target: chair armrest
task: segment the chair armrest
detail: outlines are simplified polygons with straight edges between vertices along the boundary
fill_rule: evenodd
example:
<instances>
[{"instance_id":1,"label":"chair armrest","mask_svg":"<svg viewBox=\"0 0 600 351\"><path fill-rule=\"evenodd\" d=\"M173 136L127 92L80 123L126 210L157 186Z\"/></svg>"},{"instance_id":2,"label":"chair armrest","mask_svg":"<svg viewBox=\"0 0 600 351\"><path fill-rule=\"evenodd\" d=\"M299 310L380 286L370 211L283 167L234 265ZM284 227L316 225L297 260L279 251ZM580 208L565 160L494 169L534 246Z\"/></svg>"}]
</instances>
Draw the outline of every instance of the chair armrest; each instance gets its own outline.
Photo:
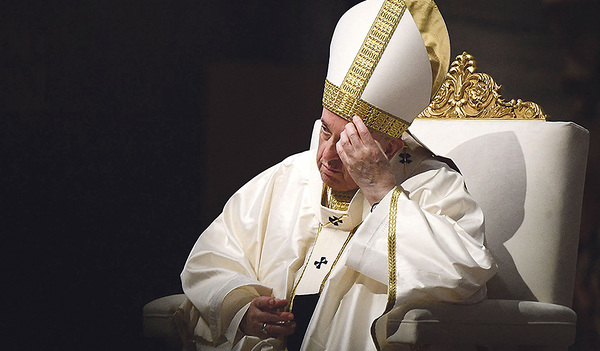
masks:
<instances>
[{"instance_id":1,"label":"chair armrest","mask_svg":"<svg viewBox=\"0 0 600 351\"><path fill-rule=\"evenodd\" d=\"M442 303L432 303L400 307L391 311L387 322L388 340L389 344L459 344L482 345L540 345L567 346L574 343L577 314L572 309L560 305L529 301L505 300L486 300L478 303L469 305Z\"/></svg>"},{"instance_id":2,"label":"chair armrest","mask_svg":"<svg viewBox=\"0 0 600 351\"><path fill-rule=\"evenodd\" d=\"M179 340L180 338L174 320L174 315L178 308L185 300L185 294L177 294L164 297L151 301L143 307L143 333L145 337L152 338L157 338Z\"/></svg>"}]
</instances>

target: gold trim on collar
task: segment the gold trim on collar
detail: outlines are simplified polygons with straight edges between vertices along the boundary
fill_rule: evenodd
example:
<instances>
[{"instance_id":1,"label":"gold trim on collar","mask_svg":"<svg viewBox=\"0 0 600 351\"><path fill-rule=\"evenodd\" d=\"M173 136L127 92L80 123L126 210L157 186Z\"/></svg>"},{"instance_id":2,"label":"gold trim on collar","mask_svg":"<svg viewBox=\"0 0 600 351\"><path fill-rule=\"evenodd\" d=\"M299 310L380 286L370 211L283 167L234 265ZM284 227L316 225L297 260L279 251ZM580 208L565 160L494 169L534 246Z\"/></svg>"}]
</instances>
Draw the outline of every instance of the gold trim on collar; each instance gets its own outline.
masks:
<instances>
[{"instance_id":1,"label":"gold trim on collar","mask_svg":"<svg viewBox=\"0 0 600 351\"><path fill-rule=\"evenodd\" d=\"M348 210L351 201L358 189L353 190L349 191L336 191L325 185L322 196L322 205L330 209L341 211L345 211Z\"/></svg>"}]
</instances>

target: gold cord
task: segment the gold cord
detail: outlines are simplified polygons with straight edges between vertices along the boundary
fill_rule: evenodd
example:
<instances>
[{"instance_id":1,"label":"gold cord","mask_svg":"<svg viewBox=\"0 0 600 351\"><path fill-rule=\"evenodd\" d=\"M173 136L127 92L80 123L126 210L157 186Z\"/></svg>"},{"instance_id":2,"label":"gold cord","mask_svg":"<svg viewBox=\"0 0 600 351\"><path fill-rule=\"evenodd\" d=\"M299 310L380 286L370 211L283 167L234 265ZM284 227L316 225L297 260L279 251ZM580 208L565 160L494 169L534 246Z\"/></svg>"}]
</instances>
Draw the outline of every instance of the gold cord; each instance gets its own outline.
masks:
<instances>
[{"instance_id":1,"label":"gold cord","mask_svg":"<svg viewBox=\"0 0 600 351\"><path fill-rule=\"evenodd\" d=\"M304 264L301 274L299 278L296 282L294 286L290 295L290 302L289 300L287 311L291 311L293 307L293 304L296 293L297 288L308 266L312 259L312 254L316 245L317 240L321 231L324 226L331 223L323 225L319 223L319 227L310 253ZM319 294L321 294L325 284L335 266L342 254L350 240L358 228L362 223L361 222L349 232L348 236L345 241L341 248L330 269L323 279L319 290Z\"/></svg>"},{"instance_id":2,"label":"gold cord","mask_svg":"<svg viewBox=\"0 0 600 351\"><path fill-rule=\"evenodd\" d=\"M286 309L287 311L291 311L293 307L293 304L295 296L296 290L303 276L312 257L312 254L316 245L316 243L323 226L320 222L319 225L317 233L314 240L313 245L309 254L308 259L306 259L300 276L298 280L296 282L291 292L290 296L290 300Z\"/></svg>"},{"instance_id":3,"label":"gold cord","mask_svg":"<svg viewBox=\"0 0 600 351\"><path fill-rule=\"evenodd\" d=\"M331 273L346 247L348 243L362 222L361 223L351 230L347 238L342 246L329 271L326 275L322 281L321 286L320 284L319 295L320 295L322 291L327 280Z\"/></svg>"}]
</instances>

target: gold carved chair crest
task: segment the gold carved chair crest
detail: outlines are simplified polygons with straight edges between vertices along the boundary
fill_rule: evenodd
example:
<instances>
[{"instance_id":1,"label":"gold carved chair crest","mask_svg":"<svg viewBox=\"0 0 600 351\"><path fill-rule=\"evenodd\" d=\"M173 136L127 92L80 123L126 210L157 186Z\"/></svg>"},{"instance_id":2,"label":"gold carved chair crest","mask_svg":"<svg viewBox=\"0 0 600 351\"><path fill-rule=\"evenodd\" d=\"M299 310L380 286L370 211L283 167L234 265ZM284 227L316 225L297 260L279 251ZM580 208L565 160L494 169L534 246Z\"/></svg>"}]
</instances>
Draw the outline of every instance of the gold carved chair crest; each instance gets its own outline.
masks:
<instances>
[{"instance_id":1,"label":"gold carved chair crest","mask_svg":"<svg viewBox=\"0 0 600 351\"><path fill-rule=\"evenodd\" d=\"M505 101L499 93L501 88L489 74L476 72L477 65L472 55L462 52L451 65L443 84L428 107L420 114L417 118L438 118L459 119L466 118L489 119L536 119L545 120L546 116L538 104L531 102L525 102L520 99L516 100Z\"/></svg>"}]
</instances>

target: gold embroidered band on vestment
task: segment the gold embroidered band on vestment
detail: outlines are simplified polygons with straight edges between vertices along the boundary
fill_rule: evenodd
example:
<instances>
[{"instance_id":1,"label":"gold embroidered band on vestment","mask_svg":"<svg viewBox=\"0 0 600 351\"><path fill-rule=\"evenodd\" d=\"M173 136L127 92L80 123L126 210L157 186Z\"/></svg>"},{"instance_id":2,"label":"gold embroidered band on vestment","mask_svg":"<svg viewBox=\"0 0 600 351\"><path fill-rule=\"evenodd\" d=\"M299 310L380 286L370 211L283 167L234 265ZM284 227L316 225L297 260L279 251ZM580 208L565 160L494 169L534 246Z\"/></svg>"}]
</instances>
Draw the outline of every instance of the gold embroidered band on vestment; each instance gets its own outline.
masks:
<instances>
[{"instance_id":1,"label":"gold embroidered band on vestment","mask_svg":"<svg viewBox=\"0 0 600 351\"><path fill-rule=\"evenodd\" d=\"M397 272L396 267L396 231L397 209L398 199L402 191L397 187L395 187L392 194L389 214L388 235L388 300L386 308L386 313L390 311L395 305L397 289L397 280L396 276Z\"/></svg>"},{"instance_id":2,"label":"gold embroidered band on vestment","mask_svg":"<svg viewBox=\"0 0 600 351\"><path fill-rule=\"evenodd\" d=\"M349 121L356 115L362 118L367 126L398 139L408 127L409 123L378 108L361 99L363 93L372 74L388 44L406 9L406 3L401 0L385 0L364 41L339 88L326 79L323 97L323 106L336 114Z\"/></svg>"}]
</instances>

